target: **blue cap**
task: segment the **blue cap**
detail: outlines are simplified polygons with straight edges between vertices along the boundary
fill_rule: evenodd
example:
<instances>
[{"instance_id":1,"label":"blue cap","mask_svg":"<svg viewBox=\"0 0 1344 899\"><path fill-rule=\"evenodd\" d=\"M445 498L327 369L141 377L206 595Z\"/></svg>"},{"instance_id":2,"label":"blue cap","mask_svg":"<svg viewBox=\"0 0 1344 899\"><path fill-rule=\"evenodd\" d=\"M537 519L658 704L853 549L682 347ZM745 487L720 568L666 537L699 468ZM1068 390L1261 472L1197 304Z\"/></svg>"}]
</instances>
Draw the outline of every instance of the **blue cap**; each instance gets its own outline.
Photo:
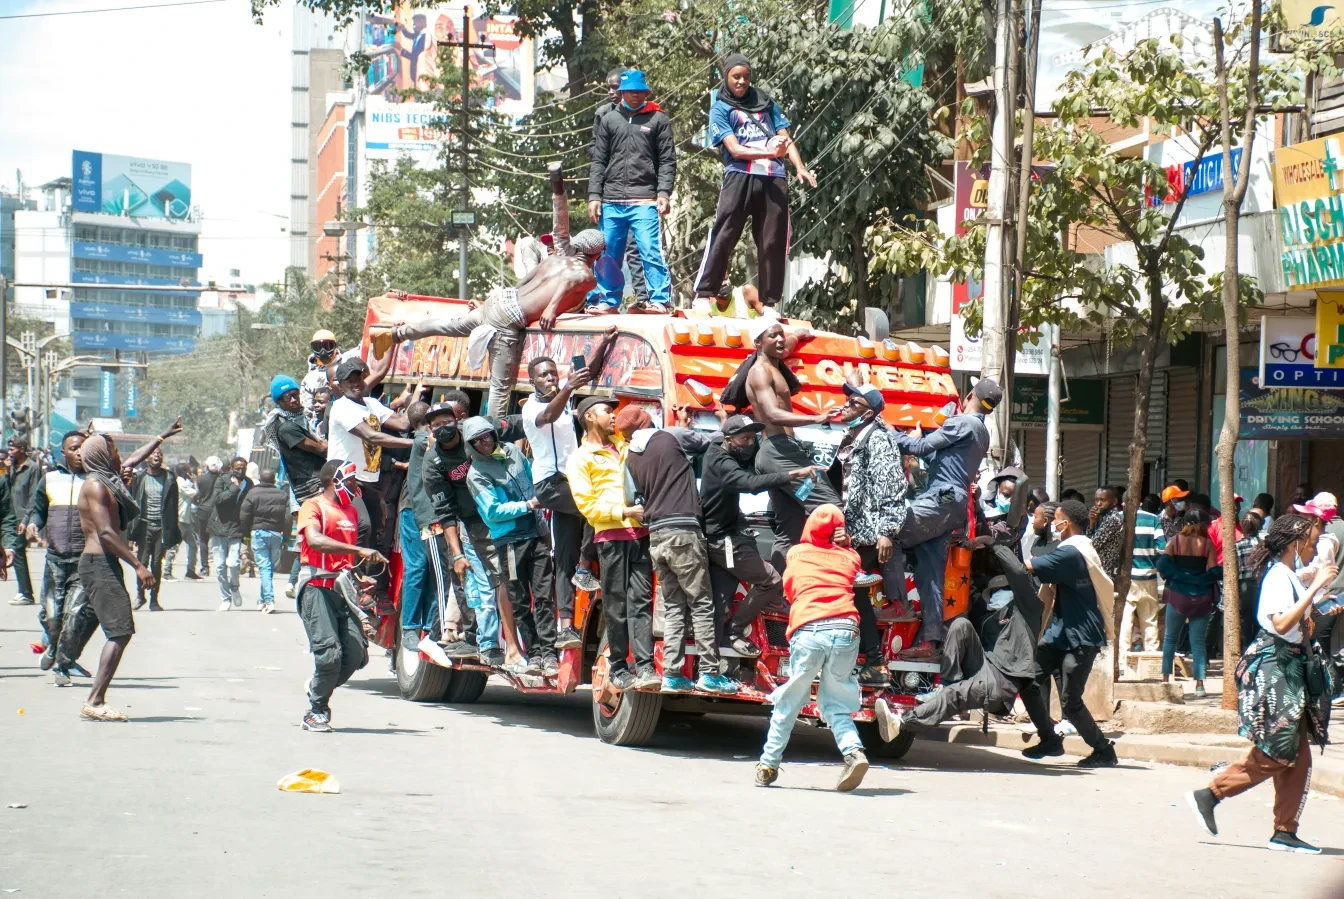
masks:
<instances>
[{"instance_id":1,"label":"blue cap","mask_svg":"<svg viewBox=\"0 0 1344 899\"><path fill-rule=\"evenodd\" d=\"M285 374L278 374L273 379L270 386L270 394L273 401L278 403L282 396L291 391L299 390L300 386L294 378Z\"/></svg>"},{"instance_id":2,"label":"blue cap","mask_svg":"<svg viewBox=\"0 0 1344 899\"><path fill-rule=\"evenodd\" d=\"M618 91L646 91L650 90L646 81L645 74L640 70L627 70L621 74Z\"/></svg>"},{"instance_id":3,"label":"blue cap","mask_svg":"<svg viewBox=\"0 0 1344 899\"><path fill-rule=\"evenodd\" d=\"M872 385L866 385L856 388L846 382L843 386L843 390L846 395L857 397L862 400L874 411L880 413L885 407L885 401L880 391Z\"/></svg>"}]
</instances>

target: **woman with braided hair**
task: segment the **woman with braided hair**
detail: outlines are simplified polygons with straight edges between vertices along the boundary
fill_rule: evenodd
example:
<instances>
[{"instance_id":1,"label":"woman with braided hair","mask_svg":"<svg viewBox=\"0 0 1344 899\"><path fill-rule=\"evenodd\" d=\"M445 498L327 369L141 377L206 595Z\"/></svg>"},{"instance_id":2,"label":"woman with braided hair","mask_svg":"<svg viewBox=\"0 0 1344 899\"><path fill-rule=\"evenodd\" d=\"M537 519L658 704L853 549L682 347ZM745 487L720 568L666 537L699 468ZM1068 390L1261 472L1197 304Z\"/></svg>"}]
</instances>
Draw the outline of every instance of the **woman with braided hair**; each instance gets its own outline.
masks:
<instances>
[{"instance_id":1,"label":"woman with braided hair","mask_svg":"<svg viewBox=\"0 0 1344 899\"><path fill-rule=\"evenodd\" d=\"M1318 855L1320 850L1297 837L1297 827L1306 799L1311 769L1310 740L1323 747L1327 741L1332 677L1327 664L1319 695L1308 687L1307 653L1313 604L1338 572L1329 562L1318 570L1309 587L1304 588L1293 570L1315 554L1313 519L1289 513L1276 519L1261 544L1254 549L1249 562L1260 586L1256 618L1260 628L1237 667L1235 675L1239 698L1240 734L1254 744L1247 757L1221 770L1207 787L1186 796L1201 825L1216 836L1214 808L1222 800L1242 793L1272 777L1275 787L1274 830L1268 849Z\"/></svg>"}]
</instances>

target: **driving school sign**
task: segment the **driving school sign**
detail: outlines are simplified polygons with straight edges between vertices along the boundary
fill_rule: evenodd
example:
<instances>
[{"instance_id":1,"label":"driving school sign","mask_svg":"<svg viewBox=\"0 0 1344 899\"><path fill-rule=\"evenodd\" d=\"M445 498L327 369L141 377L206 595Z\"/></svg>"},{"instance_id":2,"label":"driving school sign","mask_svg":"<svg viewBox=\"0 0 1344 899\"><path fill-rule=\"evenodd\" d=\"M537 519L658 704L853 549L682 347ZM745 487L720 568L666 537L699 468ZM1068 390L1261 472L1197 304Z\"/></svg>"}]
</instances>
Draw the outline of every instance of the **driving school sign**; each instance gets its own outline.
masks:
<instances>
[{"instance_id":1,"label":"driving school sign","mask_svg":"<svg viewBox=\"0 0 1344 899\"><path fill-rule=\"evenodd\" d=\"M1264 388L1344 388L1344 368L1317 368L1317 332L1315 319L1302 317L1284 318L1266 316L1262 318L1258 385Z\"/></svg>"}]
</instances>

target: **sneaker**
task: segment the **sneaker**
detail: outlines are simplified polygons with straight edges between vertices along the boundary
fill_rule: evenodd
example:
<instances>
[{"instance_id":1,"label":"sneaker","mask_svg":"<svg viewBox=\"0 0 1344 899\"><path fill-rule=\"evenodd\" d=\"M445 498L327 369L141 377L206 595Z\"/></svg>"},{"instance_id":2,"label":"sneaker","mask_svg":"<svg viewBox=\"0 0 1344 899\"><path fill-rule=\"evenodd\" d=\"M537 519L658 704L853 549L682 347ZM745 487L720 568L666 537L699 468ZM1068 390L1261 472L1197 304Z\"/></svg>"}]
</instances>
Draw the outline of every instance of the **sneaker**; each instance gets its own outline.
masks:
<instances>
[{"instance_id":1,"label":"sneaker","mask_svg":"<svg viewBox=\"0 0 1344 899\"><path fill-rule=\"evenodd\" d=\"M580 648L583 644L581 635L572 627L567 626L560 631L555 640L555 647L560 650L576 648Z\"/></svg>"},{"instance_id":2,"label":"sneaker","mask_svg":"<svg viewBox=\"0 0 1344 899\"><path fill-rule=\"evenodd\" d=\"M295 596L295 584L287 584L284 590L284 593L287 598L293 599Z\"/></svg>"},{"instance_id":3,"label":"sneaker","mask_svg":"<svg viewBox=\"0 0 1344 899\"><path fill-rule=\"evenodd\" d=\"M491 648L480 652L480 658L483 664L496 668L504 666L506 658L504 651L499 648Z\"/></svg>"},{"instance_id":4,"label":"sneaker","mask_svg":"<svg viewBox=\"0 0 1344 899\"><path fill-rule=\"evenodd\" d=\"M60 687L68 687L72 686L72 681L68 673L61 669L57 669L54 673L53 677L55 686Z\"/></svg>"},{"instance_id":5,"label":"sneaker","mask_svg":"<svg viewBox=\"0 0 1344 899\"><path fill-rule=\"evenodd\" d=\"M880 665L867 664L860 667L858 671L858 681L861 686L884 688L890 683L890 677L888 671Z\"/></svg>"},{"instance_id":6,"label":"sneaker","mask_svg":"<svg viewBox=\"0 0 1344 899\"><path fill-rule=\"evenodd\" d=\"M217 612L227 612L231 610L233 605L230 600L224 600L216 609Z\"/></svg>"},{"instance_id":7,"label":"sneaker","mask_svg":"<svg viewBox=\"0 0 1344 899\"><path fill-rule=\"evenodd\" d=\"M670 314L670 307L666 304L650 301L645 305L643 310L644 314ZM633 306L630 311L634 311Z\"/></svg>"},{"instance_id":8,"label":"sneaker","mask_svg":"<svg viewBox=\"0 0 1344 899\"><path fill-rule=\"evenodd\" d=\"M170 573L165 573L162 578L162 580L167 581L175 581L178 579Z\"/></svg>"},{"instance_id":9,"label":"sneaker","mask_svg":"<svg viewBox=\"0 0 1344 899\"><path fill-rule=\"evenodd\" d=\"M473 644L462 640L455 640L442 645L444 653L449 659L466 660L479 659L479 652Z\"/></svg>"},{"instance_id":10,"label":"sneaker","mask_svg":"<svg viewBox=\"0 0 1344 899\"><path fill-rule=\"evenodd\" d=\"M408 649L414 647L418 647L421 640L419 631L415 629L403 629L401 633L401 646Z\"/></svg>"},{"instance_id":11,"label":"sneaker","mask_svg":"<svg viewBox=\"0 0 1344 899\"><path fill-rule=\"evenodd\" d=\"M759 648L754 644L742 637L734 637L731 642L731 648L740 656L746 658L758 658L761 653Z\"/></svg>"},{"instance_id":12,"label":"sneaker","mask_svg":"<svg viewBox=\"0 0 1344 899\"><path fill-rule=\"evenodd\" d=\"M1295 832L1276 831L1266 847L1271 850L1291 852L1301 854L1319 855L1322 850L1300 839Z\"/></svg>"},{"instance_id":13,"label":"sneaker","mask_svg":"<svg viewBox=\"0 0 1344 899\"><path fill-rule=\"evenodd\" d=\"M636 680L634 673L626 669L621 669L610 674L608 682L615 691L624 692L633 688Z\"/></svg>"},{"instance_id":14,"label":"sneaker","mask_svg":"<svg viewBox=\"0 0 1344 899\"><path fill-rule=\"evenodd\" d=\"M9 601L9 605L14 606L34 605L35 601L33 598L22 594L19 594L13 599Z\"/></svg>"},{"instance_id":15,"label":"sneaker","mask_svg":"<svg viewBox=\"0 0 1344 899\"><path fill-rule=\"evenodd\" d=\"M759 787L768 787L775 783L778 778L778 769L769 766L762 763L758 763L755 770L755 785Z\"/></svg>"},{"instance_id":16,"label":"sneaker","mask_svg":"<svg viewBox=\"0 0 1344 899\"><path fill-rule=\"evenodd\" d=\"M232 604L234 607L241 608L243 605L243 600L240 592L234 595L232 599Z\"/></svg>"},{"instance_id":17,"label":"sneaker","mask_svg":"<svg viewBox=\"0 0 1344 899\"><path fill-rule=\"evenodd\" d=\"M875 701L874 708L875 720L880 737L885 742L892 742L899 736L901 729L902 713L893 711L886 700L880 698Z\"/></svg>"},{"instance_id":18,"label":"sneaker","mask_svg":"<svg viewBox=\"0 0 1344 899\"><path fill-rule=\"evenodd\" d=\"M1096 749L1088 756L1078 762L1077 767L1089 769L1116 767L1119 761L1113 744L1109 741Z\"/></svg>"},{"instance_id":19,"label":"sneaker","mask_svg":"<svg viewBox=\"0 0 1344 899\"><path fill-rule=\"evenodd\" d=\"M863 750L855 750L844 756L845 765L840 777L837 782L836 791L848 792L857 788L862 781L869 767L869 763Z\"/></svg>"},{"instance_id":20,"label":"sneaker","mask_svg":"<svg viewBox=\"0 0 1344 899\"><path fill-rule=\"evenodd\" d=\"M156 601L152 601L147 609L152 612L159 612L164 611L163 606Z\"/></svg>"},{"instance_id":21,"label":"sneaker","mask_svg":"<svg viewBox=\"0 0 1344 899\"><path fill-rule=\"evenodd\" d=\"M311 710L302 717L301 726L303 730L322 733L328 733L332 731L329 716L320 712Z\"/></svg>"},{"instance_id":22,"label":"sneaker","mask_svg":"<svg viewBox=\"0 0 1344 899\"><path fill-rule=\"evenodd\" d=\"M1203 684L1195 686L1194 691L1194 695L1196 699L1203 699L1207 697L1207 692Z\"/></svg>"},{"instance_id":23,"label":"sneaker","mask_svg":"<svg viewBox=\"0 0 1344 899\"><path fill-rule=\"evenodd\" d=\"M261 612L264 614L274 614L275 608L273 601L268 603L264 603L261 608Z\"/></svg>"},{"instance_id":24,"label":"sneaker","mask_svg":"<svg viewBox=\"0 0 1344 899\"><path fill-rule=\"evenodd\" d=\"M56 644L48 644L42 653L39 663L40 670L45 671L50 670L55 663L56 649Z\"/></svg>"},{"instance_id":25,"label":"sneaker","mask_svg":"<svg viewBox=\"0 0 1344 899\"><path fill-rule=\"evenodd\" d=\"M205 578L201 575L194 572L188 572L185 577L189 580L204 580Z\"/></svg>"},{"instance_id":26,"label":"sneaker","mask_svg":"<svg viewBox=\"0 0 1344 899\"><path fill-rule=\"evenodd\" d=\"M67 673L71 673L84 678L92 678L93 676L88 670L84 668L76 662L69 665L67 669Z\"/></svg>"},{"instance_id":27,"label":"sneaker","mask_svg":"<svg viewBox=\"0 0 1344 899\"><path fill-rule=\"evenodd\" d=\"M1210 835L1217 836L1218 832L1214 814L1214 809L1220 800L1207 787L1186 794L1187 803L1195 815L1197 821Z\"/></svg>"},{"instance_id":28,"label":"sneaker","mask_svg":"<svg viewBox=\"0 0 1344 899\"><path fill-rule=\"evenodd\" d=\"M733 695L737 693L739 688L738 682L720 674L709 674L701 673L695 685L696 689L705 692Z\"/></svg>"},{"instance_id":29,"label":"sneaker","mask_svg":"<svg viewBox=\"0 0 1344 899\"><path fill-rule=\"evenodd\" d=\"M665 693L680 694L693 692L695 685L687 678L681 674L669 675L665 674L662 679L661 684L661 692Z\"/></svg>"},{"instance_id":30,"label":"sneaker","mask_svg":"<svg viewBox=\"0 0 1344 899\"><path fill-rule=\"evenodd\" d=\"M869 588L882 583L883 579L879 573L863 572L856 577L853 584L857 588Z\"/></svg>"},{"instance_id":31,"label":"sneaker","mask_svg":"<svg viewBox=\"0 0 1344 899\"><path fill-rule=\"evenodd\" d=\"M541 676L544 671L542 659L540 655L533 655L528 658L524 672L525 674L535 676Z\"/></svg>"},{"instance_id":32,"label":"sneaker","mask_svg":"<svg viewBox=\"0 0 1344 899\"><path fill-rule=\"evenodd\" d=\"M1057 739L1053 741L1042 741L1021 751L1025 758L1032 760L1039 760L1046 757L1056 757L1065 755L1062 740Z\"/></svg>"},{"instance_id":33,"label":"sneaker","mask_svg":"<svg viewBox=\"0 0 1344 899\"><path fill-rule=\"evenodd\" d=\"M644 692L661 692L662 679L652 667L639 670L636 675L633 685L633 690Z\"/></svg>"},{"instance_id":34,"label":"sneaker","mask_svg":"<svg viewBox=\"0 0 1344 899\"><path fill-rule=\"evenodd\" d=\"M590 594L600 592L601 588L600 580L590 571L579 567L571 579L574 586Z\"/></svg>"},{"instance_id":35,"label":"sneaker","mask_svg":"<svg viewBox=\"0 0 1344 899\"><path fill-rule=\"evenodd\" d=\"M133 606L133 610L138 610L145 606L147 599L142 595L138 596Z\"/></svg>"},{"instance_id":36,"label":"sneaker","mask_svg":"<svg viewBox=\"0 0 1344 899\"><path fill-rule=\"evenodd\" d=\"M941 645L931 641L924 641L900 652L898 657L903 660L918 661L927 661L938 660L941 656Z\"/></svg>"},{"instance_id":37,"label":"sneaker","mask_svg":"<svg viewBox=\"0 0 1344 899\"><path fill-rule=\"evenodd\" d=\"M559 666L558 659L554 653L544 653L541 658L542 676L548 678L557 676L559 673Z\"/></svg>"}]
</instances>

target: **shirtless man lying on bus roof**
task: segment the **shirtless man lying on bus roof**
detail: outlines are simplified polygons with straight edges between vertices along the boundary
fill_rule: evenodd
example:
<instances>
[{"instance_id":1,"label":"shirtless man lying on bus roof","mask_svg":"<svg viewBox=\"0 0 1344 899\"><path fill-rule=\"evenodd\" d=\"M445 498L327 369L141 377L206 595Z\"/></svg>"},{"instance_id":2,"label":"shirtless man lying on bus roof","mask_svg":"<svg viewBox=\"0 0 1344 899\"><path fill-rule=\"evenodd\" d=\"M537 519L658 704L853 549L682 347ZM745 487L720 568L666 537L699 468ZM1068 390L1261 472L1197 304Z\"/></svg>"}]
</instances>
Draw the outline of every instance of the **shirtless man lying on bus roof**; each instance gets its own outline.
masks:
<instances>
[{"instance_id":1,"label":"shirtless man lying on bus roof","mask_svg":"<svg viewBox=\"0 0 1344 899\"><path fill-rule=\"evenodd\" d=\"M414 324L399 324L391 330L396 343L432 336L472 336L468 362L474 368L483 360L485 346L489 347L490 381L487 416L497 422L506 414L509 395L515 385L526 327L538 324L544 330L552 330L559 315L583 309L587 295L597 283L592 268L605 249L605 241L600 231L589 228L565 242L568 231L567 215L557 209L555 227L557 255L548 257L524 277L516 288L503 288L492 292L483 305L463 315L428 319ZM563 180L554 176L552 180L557 200L564 196Z\"/></svg>"}]
</instances>

